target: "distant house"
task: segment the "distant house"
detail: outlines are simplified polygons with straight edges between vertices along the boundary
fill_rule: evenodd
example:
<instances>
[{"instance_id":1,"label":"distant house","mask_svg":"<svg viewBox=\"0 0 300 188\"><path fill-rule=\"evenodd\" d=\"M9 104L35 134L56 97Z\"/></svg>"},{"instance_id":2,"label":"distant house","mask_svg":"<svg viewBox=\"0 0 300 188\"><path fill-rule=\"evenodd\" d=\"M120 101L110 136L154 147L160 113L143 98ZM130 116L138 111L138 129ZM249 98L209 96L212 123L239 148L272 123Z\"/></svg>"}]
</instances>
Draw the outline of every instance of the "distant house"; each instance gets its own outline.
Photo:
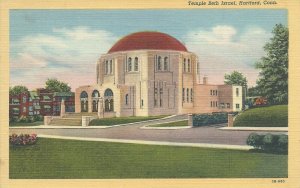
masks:
<instances>
[{"instance_id":1,"label":"distant house","mask_svg":"<svg viewBox=\"0 0 300 188\"><path fill-rule=\"evenodd\" d=\"M44 88L40 88L35 91L31 91L22 93L18 95L9 95L9 114L10 118L18 118L22 116L26 117L31 116L37 115L48 116L60 116L60 105L63 98L65 102L66 112L75 112L74 92L52 92Z\"/></svg>"}]
</instances>

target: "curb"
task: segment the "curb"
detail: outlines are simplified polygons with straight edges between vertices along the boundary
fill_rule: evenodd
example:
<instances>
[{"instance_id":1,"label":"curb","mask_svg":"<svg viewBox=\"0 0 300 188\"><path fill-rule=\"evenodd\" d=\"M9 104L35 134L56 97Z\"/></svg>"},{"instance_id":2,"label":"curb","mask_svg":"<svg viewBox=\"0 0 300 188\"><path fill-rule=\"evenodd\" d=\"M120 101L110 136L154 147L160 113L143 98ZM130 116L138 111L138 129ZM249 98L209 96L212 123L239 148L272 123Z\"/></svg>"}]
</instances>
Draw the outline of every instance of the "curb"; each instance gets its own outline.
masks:
<instances>
[{"instance_id":1,"label":"curb","mask_svg":"<svg viewBox=\"0 0 300 188\"><path fill-rule=\"evenodd\" d=\"M243 150L248 150L254 148L252 146L234 145L217 144L197 143L185 143L158 141L152 141L136 140L118 139L98 138L92 138L76 137L60 136L50 135L46 135L40 134L42 135L38 135L38 137L45 138L61 139L70 140L89 141L111 142L118 143L140 144L147 145L154 145L171 146L190 147L208 148L223 149Z\"/></svg>"},{"instance_id":2,"label":"curb","mask_svg":"<svg viewBox=\"0 0 300 188\"><path fill-rule=\"evenodd\" d=\"M264 131L281 132L288 132L288 127L221 127L223 128L219 128L219 130L223 130L227 131L225 130L232 131Z\"/></svg>"}]
</instances>

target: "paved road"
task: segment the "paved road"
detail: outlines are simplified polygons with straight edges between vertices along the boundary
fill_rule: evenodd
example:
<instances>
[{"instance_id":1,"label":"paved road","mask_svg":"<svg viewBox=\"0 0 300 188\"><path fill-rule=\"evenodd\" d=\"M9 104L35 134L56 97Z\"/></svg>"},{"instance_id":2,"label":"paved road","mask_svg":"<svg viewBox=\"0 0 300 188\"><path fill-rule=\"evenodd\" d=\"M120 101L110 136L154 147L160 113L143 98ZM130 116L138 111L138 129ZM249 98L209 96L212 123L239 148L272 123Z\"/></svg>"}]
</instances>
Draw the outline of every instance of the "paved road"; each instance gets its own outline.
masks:
<instances>
[{"instance_id":1,"label":"paved road","mask_svg":"<svg viewBox=\"0 0 300 188\"><path fill-rule=\"evenodd\" d=\"M49 135L67 136L80 137L101 138L122 139L140 140L155 141L167 141L171 142L194 143L202 143L219 144L242 145L246 145L246 140L248 136L252 131L231 131L219 130L220 127L226 126L226 124L217 125L213 126L205 126L194 128L171 130L140 129L139 127L159 122L165 122L186 119L186 116L177 116L172 118L163 120L158 120L153 122L145 123L140 123L132 125L121 126L104 129L36 129L32 128L28 129L10 129L10 134L15 133L33 133Z\"/></svg>"}]
</instances>

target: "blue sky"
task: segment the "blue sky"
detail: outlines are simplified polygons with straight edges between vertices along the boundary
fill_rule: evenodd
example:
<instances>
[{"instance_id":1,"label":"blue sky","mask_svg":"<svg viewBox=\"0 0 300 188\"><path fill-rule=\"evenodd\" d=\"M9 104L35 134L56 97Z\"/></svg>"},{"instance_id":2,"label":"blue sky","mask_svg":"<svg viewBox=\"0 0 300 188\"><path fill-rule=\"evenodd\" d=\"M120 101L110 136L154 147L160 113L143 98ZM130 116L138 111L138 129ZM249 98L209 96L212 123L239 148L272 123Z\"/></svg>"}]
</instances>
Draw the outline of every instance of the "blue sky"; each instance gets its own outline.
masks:
<instances>
[{"instance_id":1,"label":"blue sky","mask_svg":"<svg viewBox=\"0 0 300 188\"><path fill-rule=\"evenodd\" d=\"M45 81L48 77L55 77L69 83L73 90L80 85L95 84L95 63L102 53L106 53L113 44L123 36L134 32L151 30L163 32L172 35L185 44L189 51L196 53L199 57L202 75L207 75L211 83L222 84L224 75L234 70L238 70L247 76L250 85L254 85L259 71L254 68L254 63L264 54L263 47L271 36L271 32L274 25L279 23L287 25L287 10L267 10L251 9L239 10L204 9L183 10L162 9L158 10L11 10L10 15L10 79L11 85L25 85L32 89L43 86ZM79 78L74 81L74 77Z\"/></svg>"}]
</instances>

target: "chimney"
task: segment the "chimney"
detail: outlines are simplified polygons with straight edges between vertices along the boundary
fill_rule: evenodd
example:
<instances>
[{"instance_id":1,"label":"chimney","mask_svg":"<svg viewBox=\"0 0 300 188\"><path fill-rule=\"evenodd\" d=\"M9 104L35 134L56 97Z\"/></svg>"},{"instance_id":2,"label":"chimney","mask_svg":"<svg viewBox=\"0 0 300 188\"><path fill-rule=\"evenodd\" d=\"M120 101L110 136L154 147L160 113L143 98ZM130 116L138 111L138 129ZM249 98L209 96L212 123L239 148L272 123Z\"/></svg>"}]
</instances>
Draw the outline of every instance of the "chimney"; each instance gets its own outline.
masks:
<instances>
[{"instance_id":1,"label":"chimney","mask_svg":"<svg viewBox=\"0 0 300 188\"><path fill-rule=\"evenodd\" d=\"M203 78L203 83L204 85L208 84L208 77L205 75Z\"/></svg>"}]
</instances>

